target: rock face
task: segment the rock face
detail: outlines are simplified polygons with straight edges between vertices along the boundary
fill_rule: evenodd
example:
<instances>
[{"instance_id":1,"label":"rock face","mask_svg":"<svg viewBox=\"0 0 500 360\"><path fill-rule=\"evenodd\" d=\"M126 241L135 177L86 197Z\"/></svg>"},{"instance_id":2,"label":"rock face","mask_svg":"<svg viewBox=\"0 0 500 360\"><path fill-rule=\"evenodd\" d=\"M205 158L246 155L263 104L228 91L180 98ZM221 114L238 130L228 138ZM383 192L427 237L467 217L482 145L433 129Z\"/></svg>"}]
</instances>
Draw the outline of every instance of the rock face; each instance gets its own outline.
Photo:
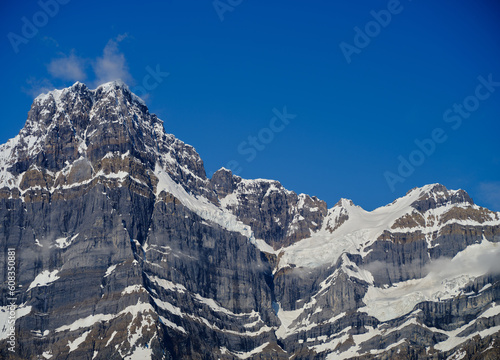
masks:
<instances>
[{"instance_id":1,"label":"rock face","mask_svg":"<svg viewBox=\"0 0 500 360\"><path fill-rule=\"evenodd\" d=\"M254 180L245 180L231 174L230 170L222 169L214 174L210 182L221 203L221 207L229 211L245 224L250 226L256 238L263 240L276 249L286 246L310 236L312 232L319 230L327 211L326 203L316 198L303 194L298 195L291 191L286 190L278 181L260 179Z\"/></svg>"},{"instance_id":2,"label":"rock face","mask_svg":"<svg viewBox=\"0 0 500 360\"><path fill-rule=\"evenodd\" d=\"M0 147L0 275L3 283L0 301L0 359L349 359L445 359L474 358L495 359L500 357L500 214L475 205L464 190L452 191L437 183L410 190L407 195L369 213L344 198L331 208L318 198L286 190L278 181L241 179L223 168L207 179L202 160L193 148L165 132L162 122L121 82L112 82L91 90L81 83L37 97L29 111L26 124L17 136ZM15 285L10 275L15 267Z\"/></svg>"}]
</instances>

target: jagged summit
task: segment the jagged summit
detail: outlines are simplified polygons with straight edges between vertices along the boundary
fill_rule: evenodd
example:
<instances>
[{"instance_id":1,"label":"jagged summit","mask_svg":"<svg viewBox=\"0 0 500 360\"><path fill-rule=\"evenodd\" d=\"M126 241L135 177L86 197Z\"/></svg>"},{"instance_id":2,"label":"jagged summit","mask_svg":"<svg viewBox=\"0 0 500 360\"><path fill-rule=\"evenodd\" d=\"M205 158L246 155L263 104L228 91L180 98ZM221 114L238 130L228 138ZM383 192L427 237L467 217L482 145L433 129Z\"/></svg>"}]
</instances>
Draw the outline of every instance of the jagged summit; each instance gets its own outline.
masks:
<instances>
[{"instance_id":1,"label":"jagged summit","mask_svg":"<svg viewBox=\"0 0 500 360\"><path fill-rule=\"evenodd\" d=\"M138 101L141 105L145 105L144 101L138 96L131 92L127 84L121 80L116 80L101 84L94 89L90 89L86 84L78 81L72 85L66 88L52 90L46 93L40 94L33 100L39 103L42 103L48 100L52 99L57 102L61 100L65 95L72 93L78 93L87 92L95 94L101 92L106 94L112 92L116 94L117 91L122 93L129 94L133 97L134 101Z\"/></svg>"},{"instance_id":2,"label":"jagged summit","mask_svg":"<svg viewBox=\"0 0 500 360\"><path fill-rule=\"evenodd\" d=\"M350 199L342 198L333 206L336 207L348 207L355 206L352 200Z\"/></svg>"},{"instance_id":3,"label":"jagged summit","mask_svg":"<svg viewBox=\"0 0 500 360\"><path fill-rule=\"evenodd\" d=\"M423 186L410 189L406 194L406 196L413 194L418 193L422 196L425 194L430 195L435 195L439 196L451 194L455 193L458 190L449 190L442 184L438 183L434 183L432 184L427 184Z\"/></svg>"},{"instance_id":4,"label":"jagged summit","mask_svg":"<svg viewBox=\"0 0 500 360\"><path fill-rule=\"evenodd\" d=\"M146 105L128 89L127 85L120 81L113 81L99 86L92 91L84 84L78 82L70 87L40 95L33 102L25 125L18 135L0 147L0 184L11 187L22 182L21 178L25 172L34 167L43 172L48 171L55 173L55 179L61 174L69 171L74 163L81 160L89 163L93 176L98 174L103 162L110 158L123 157L123 160L139 162L146 169L153 171L157 163L168 170L172 177L194 192L203 187L206 177L203 162L193 147L184 143L165 131L162 121L155 114L150 114ZM56 185L49 181L49 188ZM115 165L116 170L124 167Z\"/></svg>"},{"instance_id":5,"label":"jagged summit","mask_svg":"<svg viewBox=\"0 0 500 360\"><path fill-rule=\"evenodd\" d=\"M154 115L150 115L147 106L139 97L132 93L126 84L121 81L113 81L100 85L94 90L89 89L85 84L78 82L67 88L54 90L40 95L34 99L26 124L23 130L43 130L64 123L72 124L76 131L84 132L91 123L93 118L97 118L101 122L124 121L128 115L135 116L135 120L143 120L146 127L154 127L157 122L160 126L162 121ZM105 112L97 111L105 107ZM159 126L156 130L162 130ZM24 132L24 136L29 135Z\"/></svg>"},{"instance_id":6,"label":"jagged summit","mask_svg":"<svg viewBox=\"0 0 500 360\"><path fill-rule=\"evenodd\" d=\"M474 205L474 202L470 196L462 189L456 190L450 190L441 184L431 184L422 187L413 189L408 192L406 196L413 199L417 198L411 205L416 209L423 212L427 211L428 209L440 207L449 204L457 204Z\"/></svg>"}]
</instances>

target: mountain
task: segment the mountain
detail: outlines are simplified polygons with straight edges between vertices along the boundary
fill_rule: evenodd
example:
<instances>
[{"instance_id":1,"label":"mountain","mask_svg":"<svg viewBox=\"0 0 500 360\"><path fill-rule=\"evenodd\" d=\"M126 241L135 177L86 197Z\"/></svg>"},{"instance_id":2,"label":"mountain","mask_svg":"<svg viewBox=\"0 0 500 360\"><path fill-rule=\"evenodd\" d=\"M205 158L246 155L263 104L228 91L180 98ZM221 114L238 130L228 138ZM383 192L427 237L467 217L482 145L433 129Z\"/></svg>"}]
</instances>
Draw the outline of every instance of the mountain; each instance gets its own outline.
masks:
<instances>
[{"instance_id":1,"label":"mountain","mask_svg":"<svg viewBox=\"0 0 500 360\"><path fill-rule=\"evenodd\" d=\"M196 149L165 132L163 123L122 82L110 82L92 90L80 83L35 98L25 125L17 136L0 147L0 273L3 283L0 301L0 358L5 359L444 359L500 359L500 213L477 206L464 190L449 190L438 183L416 188L394 202L369 213L345 198L330 208L319 198L286 190L278 181L243 179L222 168L209 179Z\"/></svg>"}]
</instances>

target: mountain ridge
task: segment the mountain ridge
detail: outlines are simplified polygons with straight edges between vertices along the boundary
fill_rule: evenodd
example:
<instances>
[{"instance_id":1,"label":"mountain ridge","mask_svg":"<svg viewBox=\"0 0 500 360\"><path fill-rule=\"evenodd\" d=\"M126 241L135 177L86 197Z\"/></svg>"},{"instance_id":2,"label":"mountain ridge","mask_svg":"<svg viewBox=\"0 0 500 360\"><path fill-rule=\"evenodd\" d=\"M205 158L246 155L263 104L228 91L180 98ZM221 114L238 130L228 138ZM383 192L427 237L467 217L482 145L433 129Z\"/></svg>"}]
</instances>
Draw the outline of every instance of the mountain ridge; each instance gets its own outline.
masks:
<instances>
[{"instance_id":1,"label":"mountain ridge","mask_svg":"<svg viewBox=\"0 0 500 360\"><path fill-rule=\"evenodd\" d=\"M18 355L8 352L5 327L0 328L0 355L15 359L97 359L258 358L262 359L363 358L457 358L464 352L470 356L499 355L500 307L500 270L495 266L500 238L500 213L477 206L464 190L450 190L438 183L413 189L391 203L368 212L345 198L330 208L319 198L287 190L276 180L244 179L223 168L207 179L202 159L193 147L166 133L162 122L121 82L110 82L92 90L80 83L35 98L25 126L16 137L0 147L0 251L17 248ZM1 301L0 320L4 320L7 303ZM5 279L6 267L0 268Z\"/></svg>"}]
</instances>

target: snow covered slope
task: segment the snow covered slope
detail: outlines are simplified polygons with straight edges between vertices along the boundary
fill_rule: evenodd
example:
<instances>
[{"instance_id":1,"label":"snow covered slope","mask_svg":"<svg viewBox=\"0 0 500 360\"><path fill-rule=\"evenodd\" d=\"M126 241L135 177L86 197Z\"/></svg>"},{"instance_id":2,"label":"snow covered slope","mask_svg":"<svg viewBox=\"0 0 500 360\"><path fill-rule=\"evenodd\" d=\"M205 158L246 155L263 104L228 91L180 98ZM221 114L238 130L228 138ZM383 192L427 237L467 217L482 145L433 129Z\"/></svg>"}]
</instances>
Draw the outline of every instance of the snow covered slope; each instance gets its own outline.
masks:
<instances>
[{"instance_id":1,"label":"snow covered slope","mask_svg":"<svg viewBox=\"0 0 500 360\"><path fill-rule=\"evenodd\" d=\"M464 190L448 190L439 184L433 184L413 189L405 196L396 200L392 203L369 212L353 204L351 200L341 199L328 213L321 229L313 233L310 237L281 250L281 257L278 269L293 265L300 267L314 267L324 265L333 265L343 253L358 254L364 257L370 252L370 246L376 241L380 239L384 232L411 233L419 232L424 235L428 242L429 247L438 246L432 243L433 235L437 233L445 226L453 224L468 226L500 226L500 213L493 212L475 205L465 198L455 201L457 194L461 194ZM422 201L438 201L443 200L437 206L423 211L416 210Z\"/></svg>"}]
</instances>

